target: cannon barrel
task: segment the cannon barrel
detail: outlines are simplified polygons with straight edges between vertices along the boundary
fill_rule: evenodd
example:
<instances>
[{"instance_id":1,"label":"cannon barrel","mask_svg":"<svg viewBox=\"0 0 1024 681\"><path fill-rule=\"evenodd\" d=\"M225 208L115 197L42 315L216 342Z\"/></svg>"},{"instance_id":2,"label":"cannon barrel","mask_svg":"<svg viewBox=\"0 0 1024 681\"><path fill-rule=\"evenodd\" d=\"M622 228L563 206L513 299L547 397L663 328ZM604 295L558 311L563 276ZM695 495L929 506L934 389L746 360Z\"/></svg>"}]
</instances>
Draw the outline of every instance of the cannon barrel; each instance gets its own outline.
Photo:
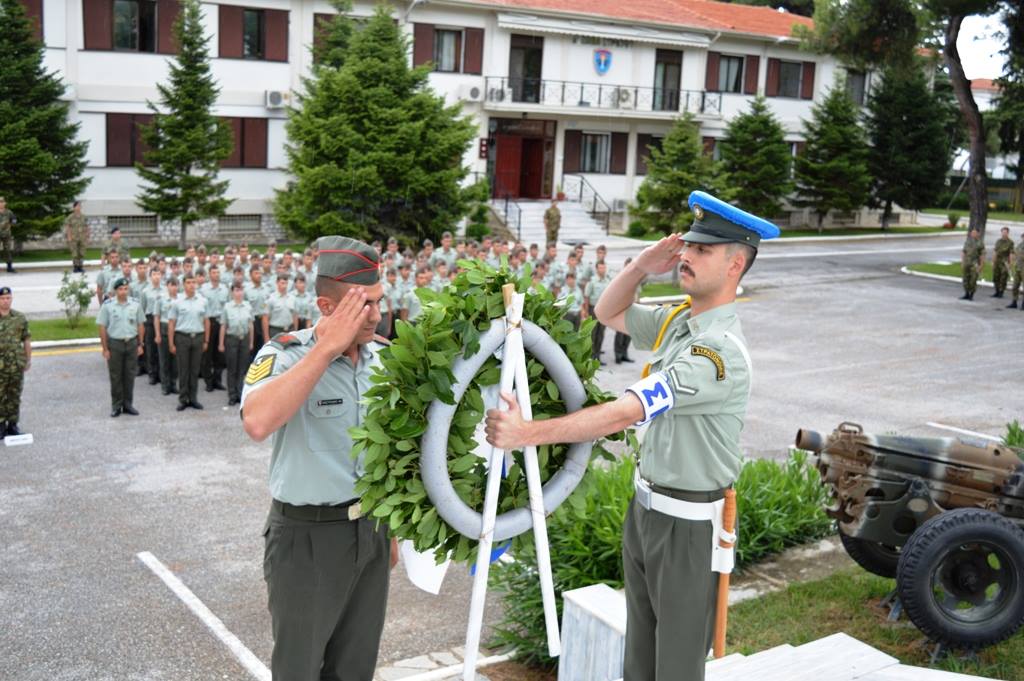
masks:
<instances>
[{"instance_id":1,"label":"cannon barrel","mask_svg":"<svg viewBox=\"0 0 1024 681\"><path fill-rule=\"evenodd\" d=\"M795 444L797 448L811 451L819 454L824 448L825 444L825 437L819 432L807 429L800 429L797 434Z\"/></svg>"}]
</instances>

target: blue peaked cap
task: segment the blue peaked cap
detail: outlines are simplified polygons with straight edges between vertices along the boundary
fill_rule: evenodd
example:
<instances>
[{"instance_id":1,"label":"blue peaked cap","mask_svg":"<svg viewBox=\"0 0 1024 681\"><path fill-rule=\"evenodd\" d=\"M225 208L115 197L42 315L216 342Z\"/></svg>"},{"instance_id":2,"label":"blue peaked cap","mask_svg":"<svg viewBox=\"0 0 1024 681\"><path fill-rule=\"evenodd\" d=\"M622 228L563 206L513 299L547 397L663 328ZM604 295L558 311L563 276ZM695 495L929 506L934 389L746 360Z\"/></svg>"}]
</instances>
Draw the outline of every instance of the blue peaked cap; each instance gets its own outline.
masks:
<instances>
[{"instance_id":1,"label":"blue peaked cap","mask_svg":"<svg viewBox=\"0 0 1024 681\"><path fill-rule=\"evenodd\" d=\"M685 241L699 243L727 243L731 242L744 243L757 248L762 240L777 238L780 234L779 228L774 224L714 197L704 191L695 191L690 194L688 202L690 209L694 216L690 231L679 237Z\"/></svg>"}]
</instances>

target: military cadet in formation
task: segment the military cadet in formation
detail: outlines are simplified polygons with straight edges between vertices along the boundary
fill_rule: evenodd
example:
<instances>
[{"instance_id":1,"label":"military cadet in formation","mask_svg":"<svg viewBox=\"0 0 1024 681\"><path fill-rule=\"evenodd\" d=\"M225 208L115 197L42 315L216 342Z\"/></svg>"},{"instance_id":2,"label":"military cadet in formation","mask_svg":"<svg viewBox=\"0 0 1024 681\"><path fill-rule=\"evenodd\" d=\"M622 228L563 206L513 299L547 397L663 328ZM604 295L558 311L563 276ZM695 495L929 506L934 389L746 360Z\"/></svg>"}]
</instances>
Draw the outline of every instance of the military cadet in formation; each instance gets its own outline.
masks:
<instances>
[{"instance_id":1,"label":"military cadet in formation","mask_svg":"<svg viewBox=\"0 0 1024 681\"><path fill-rule=\"evenodd\" d=\"M583 318L595 317L596 322L592 332L592 359L598 359L603 366L604 362L600 360L603 350L603 345L605 333L605 326L600 319L596 319L594 311L601 296L611 283L612 279L607 275L607 264L603 261L598 261L595 267L595 274L587 283L584 293Z\"/></svg>"},{"instance_id":2,"label":"military cadet in formation","mask_svg":"<svg viewBox=\"0 0 1024 681\"><path fill-rule=\"evenodd\" d=\"M158 345L159 361L159 374L161 382L163 395L177 394L178 390L176 386L178 379L177 359L171 349L172 345L169 336L169 321L170 307L178 297L179 291L179 283L176 277L172 277L165 283L165 290L159 298L159 303L154 314L155 341Z\"/></svg>"},{"instance_id":3,"label":"military cadet in formation","mask_svg":"<svg viewBox=\"0 0 1024 681\"><path fill-rule=\"evenodd\" d=\"M178 412L190 407L199 410L204 408L197 398L198 382L201 366L202 355L209 343L210 324L206 312L206 300L196 292L196 280L194 276L184 275L184 295L179 297L170 304L168 312L168 334L169 352L176 357L178 366Z\"/></svg>"},{"instance_id":4,"label":"military cadet in formation","mask_svg":"<svg viewBox=\"0 0 1024 681\"><path fill-rule=\"evenodd\" d=\"M543 218L545 227L546 241L549 243L557 243L561 224L561 214L556 199L552 199L550 206L545 212Z\"/></svg>"},{"instance_id":5,"label":"military cadet in formation","mask_svg":"<svg viewBox=\"0 0 1024 681\"><path fill-rule=\"evenodd\" d=\"M315 297L307 289L307 277L300 272L296 274L293 284L294 288L290 296L290 304L293 316L293 328L298 330L310 327L316 316L317 311Z\"/></svg>"},{"instance_id":6,"label":"military cadet in formation","mask_svg":"<svg viewBox=\"0 0 1024 681\"><path fill-rule=\"evenodd\" d=\"M137 361L143 350L141 340L144 335L145 316L140 302L129 297L129 280L121 276L113 282L114 296L103 303L97 317L103 354L107 362L110 384L112 408L110 416L117 417L121 414L139 415L133 404L134 384L137 374Z\"/></svg>"},{"instance_id":7,"label":"military cadet in formation","mask_svg":"<svg viewBox=\"0 0 1024 681\"><path fill-rule=\"evenodd\" d=\"M112 250L108 248L104 248L103 252L105 261L97 275L96 284L97 302L101 306L106 298L108 288L114 279L120 278L120 270L119 255L116 250Z\"/></svg>"},{"instance_id":8,"label":"military cadet in formation","mask_svg":"<svg viewBox=\"0 0 1024 681\"><path fill-rule=\"evenodd\" d=\"M267 302L268 293L263 285L262 276L262 270L257 266L252 266L248 271L250 279L246 286L245 293L246 300L250 303L254 316L255 347L257 351L269 337L269 328Z\"/></svg>"},{"instance_id":9,"label":"military cadet in formation","mask_svg":"<svg viewBox=\"0 0 1024 681\"><path fill-rule=\"evenodd\" d=\"M24 374L31 368L31 342L28 321L22 313L12 309L13 295L10 287L4 286L0 288L0 437L21 435L19 427L21 395L24 383Z\"/></svg>"},{"instance_id":10,"label":"military cadet in formation","mask_svg":"<svg viewBox=\"0 0 1024 681\"><path fill-rule=\"evenodd\" d=\"M1012 296L1012 302L1006 307L1011 308L1017 308L1019 295L1024 284L1024 233L1022 233L1020 242L1017 245L1011 259L1010 268L1013 273ZM1022 304L1020 309L1024 310L1024 304Z\"/></svg>"},{"instance_id":11,"label":"military cadet in formation","mask_svg":"<svg viewBox=\"0 0 1024 681\"><path fill-rule=\"evenodd\" d=\"M964 300L973 300L976 289L978 279L983 268L985 247L979 232L976 228L970 230L963 247L961 263L964 294L960 299Z\"/></svg>"},{"instance_id":12,"label":"military cadet in formation","mask_svg":"<svg viewBox=\"0 0 1024 681\"><path fill-rule=\"evenodd\" d=\"M653 350L649 371L617 400L553 419L525 422L512 395L503 394L509 411L489 410L486 421L487 441L506 450L531 445L590 441L638 424L651 423L642 444L636 482L637 493L628 508L623 537L623 557L628 624L624 652L624 678L628 681L702 681L713 635L718 577L712 566L713 544L719 540L708 521L716 511L713 505L737 479L743 462L739 445L750 391L752 367L736 310L735 291L744 273L752 265L761 239L779 235L776 226L698 191L692 193L689 202L695 218L689 233L669 236L647 248L617 276L601 297L595 312L602 323L630 334L640 348ZM681 266L681 288L691 296L691 309L652 308L634 303L636 287L645 276L665 274Z\"/></svg>"},{"instance_id":13,"label":"military cadet in formation","mask_svg":"<svg viewBox=\"0 0 1024 681\"><path fill-rule=\"evenodd\" d=\"M583 302L583 292L576 282L576 274L571 272L566 275L564 285L560 291L559 300L563 301L565 313L564 317L573 324L573 328L578 330L581 322L581 314Z\"/></svg>"},{"instance_id":14,"label":"military cadet in formation","mask_svg":"<svg viewBox=\"0 0 1024 681\"><path fill-rule=\"evenodd\" d=\"M6 261L6 271L9 273L17 273L13 266L13 229L16 224L16 218L14 214L7 206L5 197L0 196L0 246L2 246L4 260Z\"/></svg>"},{"instance_id":15,"label":"military cadet in formation","mask_svg":"<svg viewBox=\"0 0 1024 681\"><path fill-rule=\"evenodd\" d=\"M266 301L269 339L291 329L294 320L288 291L289 281L288 274L278 274L276 280L276 291L268 297Z\"/></svg>"},{"instance_id":16,"label":"military cadet in formation","mask_svg":"<svg viewBox=\"0 0 1024 681\"><path fill-rule=\"evenodd\" d=\"M444 262L449 270L455 269L458 256L456 249L452 247L453 236L450 231L444 231L441 237L441 248L434 251L429 265L436 267L439 262Z\"/></svg>"},{"instance_id":17,"label":"military cadet in formation","mask_svg":"<svg viewBox=\"0 0 1024 681\"><path fill-rule=\"evenodd\" d=\"M995 242L993 258L993 280L995 291L992 297L1002 298L1007 287L1009 277L1010 259L1014 249L1013 241L1009 236L1009 231L1008 227L1002 227L1000 238Z\"/></svg>"},{"instance_id":18,"label":"military cadet in formation","mask_svg":"<svg viewBox=\"0 0 1024 681\"><path fill-rule=\"evenodd\" d=\"M415 284L414 288L407 289L402 302L402 308L400 314L402 320L412 323L416 321L422 312L422 304L416 292L417 289L424 288L429 289L433 276L433 274L429 268L424 267L417 270Z\"/></svg>"},{"instance_id":19,"label":"military cadet in formation","mask_svg":"<svg viewBox=\"0 0 1024 681\"><path fill-rule=\"evenodd\" d=\"M379 311L381 318L376 331L379 336L388 339L392 337L392 329L398 314L398 309L394 307L392 293L397 284L397 272L392 267L385 270L385 281L382 282L383 293L379 305Z\"/></svg>"},{"instance_id":20,"label":"military cadet in formation","mask_svg":"<svg viewBox=\"0 0 1024 681\"><path fill-rule=\"evenodd\" d=\"M156 341L158 328L154 321L159 311L160 298L164 293L159 268L155 267L150 270L149 277L150 281L148 286L142 292L142 306L145 317L144 334L144 356L146 360L146 367L150 385L154 385L160 382L161 378L160 365L160 348Z\"/></svg>"},{"instance_id":21,"label":"military cadet in formation","mask_svg":"<svg viewBox=\"0 0 1024 681\"><path fill-rule=\"evenodd\" d=\"M71 254L74 273L84 273L84 261L89 232L88 224L82 213L81 201L74 201L72 212L65 221L65 237Z\"/></svg>"},{"instance_id":22,"label":"military cadet in formation","mask_svg":"<svg viewBox=\"0 0 1024 681\"><path fill-rule=\"evenodd\" d=\"M106 250L114 249L118 254L120 261L129 260L131 259L130 251L127 245L123 240L121 231L119 227L114 226L110 228L110 234L109 239L106 245Z\"/></svg>"},{"instance_id":23,"label":"military cadet in formation","mask_svg":"<svg viewBox=\"0 0 1024 681\"><path fill-rule=\"evenodd\" d=\"M232 406L240 403L243 377L249 366L249 357L253 349L254 339L253 311L250 305L244 298L244 285L240 282L234 282L231 287L231 300L223 306L219 323L218 348L225 358L227 374L228 405Z\"/></svg>"},{"instance_id":24,"label":"military cadet in formation","mask_svg":"<svg viewBox=\"0 0 1024 681\"><path fill-rule=\"evenodd\" d=\"M351 439L348 429L363 421L366 407L361 398L368 388L381 346L374 339L382 290L378 268L366 268L367 260L378 263L378 253L369 245L342 237L324 237L319 240L321 254L316 285L317 303L323 315L315 327L286 334L264 345L246 374L241 410L245 432L257 442L272 436L270 474L271 508L264 528L265 548L264 562L274 642L270 670L276 679L348 679L370 681L373 677L385 615L390 569L397 557L396 543L388 540L386 525L363 516L354 487L361 464L350 455Z\"/></svg>"},{"instance_id":25,"label":"military cadet in formation","mask_svg":"<svg viewBox=\"0 0 1024 681\"><path fill-rule=\"evenodd\" d=\"M613 343L615 362L616 364L625 363L634 363L628 354L628 348L632 340L629 334L624 331L616 330L614 336ZM634 303L639 299L639 291L644 281L640 281L637 285L634 297ZM632 258L627 258L623 266L626 267L632 262Z\"/></svg>"},{"instance_id":26,"label":"military cadet in formation","mask_svg":"<svg viewBox=\"0 0 1024 681\"><path fill-rule=\"evenodd\" d=\"M210 262L208 269L209 280L200 286L199 293L207 302L206 314L209 320L210 331L209 336L210 340L203 355L200 372L208 392L225 389L222 379L225 366L224 351L220 349L220 327L223 308L230 297L228 286L221 281L221 274L219 266Z\"/></svg>"}]
</instances>

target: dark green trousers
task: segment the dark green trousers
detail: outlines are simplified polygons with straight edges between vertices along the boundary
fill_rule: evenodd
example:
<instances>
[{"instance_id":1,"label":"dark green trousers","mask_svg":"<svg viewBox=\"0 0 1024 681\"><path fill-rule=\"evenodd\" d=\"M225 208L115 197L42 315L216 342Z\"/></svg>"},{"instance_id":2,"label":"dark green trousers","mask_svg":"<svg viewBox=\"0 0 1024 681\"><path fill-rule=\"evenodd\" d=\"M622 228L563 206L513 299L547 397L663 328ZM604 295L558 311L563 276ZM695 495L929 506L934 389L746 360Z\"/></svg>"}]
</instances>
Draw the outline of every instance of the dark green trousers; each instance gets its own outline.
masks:
<instances>
[{"instance_id":1,"label":"dark green trousers","mask_svg":"<svg viewBox=\"0 0 1024 681\"><path fill-rule=\"evenodd\" d=\"M146 315L146 319L144 327L145 339L144 337L146 368L151 382L155 382L160 376L160 354L159 347L155 341L155 331L153 315Z\"/></svg>"},{"instance_id":2,"label":"dark green trousers","mask_svg":"<svg viewBox=\"0 0 1024 681\"><path fill-rule=\"evenodd\" d=\"M703 681L706 659L713 642L718 574L711 571L712 525L710 521L692 521L676 518L645 509L634 499L629 506L624 529L623 552L627 608L627 626L624 659L624 681Z\"/></svg>"},{"instance_id":3,"label":"dark green trousers","mask_svg":"<svg viewBox=\"0 0 1024 681\"><path fill-rule=\"evenodd\" d=\"M112 409L120 409L133 406L133 399L134 383L137 375L138 341L137 337L125 340L109 338L107 344L110 354L108 362L108 370L110 382L112 405Z\"/></svg>"},{"instance_id":4,"label":"dark green trousers","mask_svg":"<svg viewBox=\"0 0 1024 681\"><path fill-rule=\"evenodd\" d=\"M592 359L599 359L602 352L605 334L605 326L598 321L594 326L592 332Z\"/></svg>"},{"instance_id":5,"label":"dark green trousers","mask_svg":"<svg viewBox=\"0 0 1024 681\"><path fill-rule=\"evenodd\" d=\"M227 372L227 387L229 400L240 400L243 380L249 365L249 335L241 338L225 333L225 351L224 355Z\"/></svg>"},{"instance_id":6,"label":"dark green trousers","mask_svg":"<svg viewBox=\"0 0 1024 681\"><path fill-rule=\"evenodd\" d=\"M214 386L221 386L223 371L225 367L225 361L224 354L219 351L219 343L220 323L218 319L210 318L210 340L207 350L203 353L201 365L201 375L208 389Z\"/></svg>"},{"instance_id":7,"label":"dark green trousers","mask_svg":"<svg viewBox=\"0 0 1024 681\"><path fill-rule=\"evenodd\" d=\"M178 369L178 400L180 404L188 404L197 402L198 381L201 365L204 332L189 334L176 331L174 340Z\"/></svg>"},{"instance_id":8,"label":"dark green trousers","mask_svg":"<svg viewBox=\"0 0 1024 681\"><path fill-rule=\"evenodd\" d=\"M159 367L159 374L163 391L169 391L175 389L175 385L178 376L176 356L169 353L168 328L167 322L160 322L161 342L158 347Z\"/></svg>"},{"instance_id":9,"label":"dark green trousers","mask_svg":"<svg viewBox=\"0 0 1024 681\"><path fill-rule=\"evenodd\" d=\"M20 418L20 402L24 381L24 370L22 366L12 365L7 365L0 372L0 421L18 422Z\"/></svg>"},{"instance_id":10,"label":"dark green trousers","mask_svg":"<svg viewBox=\"0 0 1024 681\"><path fill-rule=\"evenodd\" d=\"M274 644L271 661L272 676L275 681L372 681L384 622L389 580L390 545L385 526L375 529L376 520L314 522L289 519L272 507L264 529L265 546L264 569Z\"/></svg>"}]
</instances>

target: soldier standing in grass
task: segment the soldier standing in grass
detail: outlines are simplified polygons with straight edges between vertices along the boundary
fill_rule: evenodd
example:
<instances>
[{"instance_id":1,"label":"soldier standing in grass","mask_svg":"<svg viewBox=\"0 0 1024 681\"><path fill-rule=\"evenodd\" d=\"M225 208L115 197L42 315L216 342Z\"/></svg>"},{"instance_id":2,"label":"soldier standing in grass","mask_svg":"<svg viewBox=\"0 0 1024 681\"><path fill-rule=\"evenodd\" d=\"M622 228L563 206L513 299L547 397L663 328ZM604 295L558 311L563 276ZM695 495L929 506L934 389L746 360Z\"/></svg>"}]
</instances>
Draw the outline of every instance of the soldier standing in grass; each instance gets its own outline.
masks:
<instances>
[{"instance_id":1,"label":"soldier standing in grass","mask_svg":"<svg viewBox=\"0 0 1024 681\"><path fill-rule=\"evenodd\" d=\"M0 421L0 437L21 435L18 425L20 414L20 402L24 381L24 374L31 368L31 342L28 322L23 314L12 309L12 290L4 285L0 290Z\"/></svg>"},{"instance_id":2,"label":"soldier standing in grass","mask_svg":"<svg viewBox=\"0 0 1024 681\"><path fill-rule=\"evenodd\" d=\"M971 230L963 246L961 263L964 294L960 299L965 300L973 300L976 289L978 279L983 269L985 248L979 232L976 228Z\"/></svg>"},{"instance_id":3,"label":"soldier standing in grass","mask_svg":"<svg viewBox=\"0 0 1024 681\"><path fill-rule=\"evenodd\" d=\"M1010 268L1013 272L1012 301L1007 308L1018 308L1018 299L1024 279L1024 233L1022 233L1021 240L1017 245L1011 259ZM1020 307L1024 310L1024 304Z\"/></svg>"},{"instance_id":4,"label":"soldier standing in grass","mask_svg":"<svg viewBox=\"0 0 1024 681\"><path fill-rule=\"evenodd\" d=\"M3 249L3 256L5 260L8 273L17 273L13 266L13 228L16 223L16 219L14 214L7 206L5 197L0 196L0 243Z\"/></svg>"},{"instance_id":5,"label":"soldier standing in grass","mask_svg":"<svg viewBox=\"0 0 1024 681\"><path fill-rule=\"evenodd\" d=\"M65 235L72 259L74 273L84 273L83 265L89 233L88 225L82 211L81 201L74 201L72 212L65 221Z\"/></svg>"},{"instance_id":6,"label":"soldier standing in grass","mask_svg":"<svg viewBox=\"0 0 1024 681\"><path fill-rule=\"evenodd\" d=\"M1003 226L1000 238L995 242L993 260L993 281L995 288L995 293L991 296L997 298L1002 298L1008 282L1010 258L1014 249L1014 245L1009 235L1009 229Z\"/></svg>"}]
</instances>

